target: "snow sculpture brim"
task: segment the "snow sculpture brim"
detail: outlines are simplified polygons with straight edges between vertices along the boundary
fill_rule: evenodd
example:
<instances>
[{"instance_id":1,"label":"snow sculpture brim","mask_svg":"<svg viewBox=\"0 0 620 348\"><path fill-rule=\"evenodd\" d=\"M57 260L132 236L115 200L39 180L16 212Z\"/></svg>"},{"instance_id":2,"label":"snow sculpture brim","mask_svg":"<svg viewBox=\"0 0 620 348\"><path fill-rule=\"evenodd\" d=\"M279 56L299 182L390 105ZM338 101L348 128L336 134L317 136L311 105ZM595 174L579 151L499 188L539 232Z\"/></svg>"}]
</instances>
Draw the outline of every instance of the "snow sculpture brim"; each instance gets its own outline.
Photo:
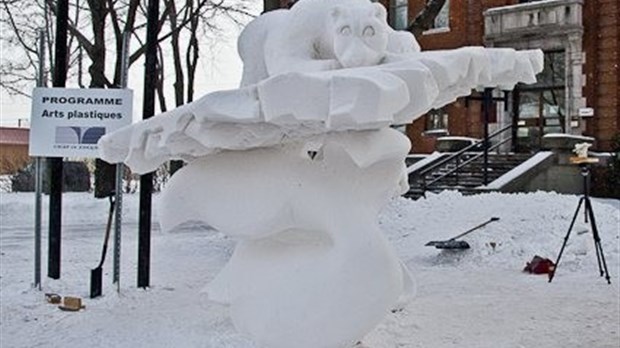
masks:
<instances>
[{"instance_id":1,"label":"snow sculpture brim","mask_svg":"<svg viewBox=\"0 0 620 348\"><path fill-rule=\"evenodd\" d=\"M111 163L125 162L136 173L148 173L170 159L190 160L223 150L242 150L281 144L331 132L377 129L390 125L410 123L433 108L438 108L462 96L469 95L473 87L497 87L511 90L516 83L534 83L543 66L543 55L541 50L516 51L508 48L463 47L457 50L420 52L387 56L383 63L375 66L310 73L292 72L274 76L256 84L239 89L210 93L198 100L134 125L128 126L101 138L99 144L101 158Z\"/></svg>"}]
</instances>

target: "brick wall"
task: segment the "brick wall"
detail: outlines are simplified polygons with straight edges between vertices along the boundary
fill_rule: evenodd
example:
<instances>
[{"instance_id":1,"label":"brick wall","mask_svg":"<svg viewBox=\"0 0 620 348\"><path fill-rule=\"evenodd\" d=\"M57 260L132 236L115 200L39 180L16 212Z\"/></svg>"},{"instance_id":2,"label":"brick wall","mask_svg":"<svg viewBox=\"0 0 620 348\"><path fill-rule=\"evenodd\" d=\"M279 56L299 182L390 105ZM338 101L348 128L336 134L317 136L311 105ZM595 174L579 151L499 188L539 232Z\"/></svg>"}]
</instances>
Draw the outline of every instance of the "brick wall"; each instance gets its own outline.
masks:
<instances>
[{"instance_id":1,"label":"brick wall","mask_svg":"<svg viewBox=\"0 0 620 348\"><path fill-rule=\"evenodd\" d=\"M619 68L620 62L620 32L620 5L618 0L590 0L584 2L584 37L583 42L586 62L584 66L585 84L583 92L586 99L586 105L595 109L595 116L586 122L586 135L594 136L597 140L596 149L603 151L611 149L611 142L614 135L620 133L620 104L619 100L620 80Z\"/></svg>"},{"instance_id":2,"label":"brick wall","mask_svg":"<svg viewBox=\"0 0 620 348\"><path fill-rule=\"evenodd\" d=\"M514 0L452 0L450 4L449 21L450 30L443 32L428 32L417 38L423 50L450 49L465 46L483 46L484 26L483 11L488 8L508 5L518 2ZM461 98L448 106L450 135L476 137L480 139L483 135L483 126L480 103L475 101L469 102L469 107L465 107L465 99ZM428 153L434 151L434 139L424 135L425 125L425 117L421 117L408 128L407 133L413 144L412 151L418 153ZM424 6L427 0L409 0L409 17L413 19Z\"/></svg>"}]
</instances>

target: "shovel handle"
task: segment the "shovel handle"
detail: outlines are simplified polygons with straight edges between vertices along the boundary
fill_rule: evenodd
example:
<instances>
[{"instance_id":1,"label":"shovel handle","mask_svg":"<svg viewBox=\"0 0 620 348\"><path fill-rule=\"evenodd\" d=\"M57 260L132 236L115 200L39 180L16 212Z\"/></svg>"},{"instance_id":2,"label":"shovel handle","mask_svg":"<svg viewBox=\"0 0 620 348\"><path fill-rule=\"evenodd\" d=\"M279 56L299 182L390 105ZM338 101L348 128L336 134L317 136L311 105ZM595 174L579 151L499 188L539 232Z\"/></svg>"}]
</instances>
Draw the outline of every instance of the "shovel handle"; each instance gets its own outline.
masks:
<instances>
[{"instance_id":1,"label":"shovel handle","mask_svg":"<svg viewBox=\"0 0 620 348\"><path fill-rule=\"evenodd\" d=\"M493 217L488 220L464 232L450 239L450 240L454 240L462 237L474 231L483 227L492 222L500 220L499 219L499 217Z\"/></svg>"},{"instance_id":2,"label":"shovel handle","mask_svg":"<svg viewBox=\"0 0 620 348\"><path fill-rule=\"evenodd\" d=\"M110 234L112 219L115 207L115 201L111 196L109 197L110 205L109 212L107 221L103 247L102 249L102 253L100 262L97 268L101 268L105 260L106 252L107 254L108 242Z\"/></svg>"}]
</instances>

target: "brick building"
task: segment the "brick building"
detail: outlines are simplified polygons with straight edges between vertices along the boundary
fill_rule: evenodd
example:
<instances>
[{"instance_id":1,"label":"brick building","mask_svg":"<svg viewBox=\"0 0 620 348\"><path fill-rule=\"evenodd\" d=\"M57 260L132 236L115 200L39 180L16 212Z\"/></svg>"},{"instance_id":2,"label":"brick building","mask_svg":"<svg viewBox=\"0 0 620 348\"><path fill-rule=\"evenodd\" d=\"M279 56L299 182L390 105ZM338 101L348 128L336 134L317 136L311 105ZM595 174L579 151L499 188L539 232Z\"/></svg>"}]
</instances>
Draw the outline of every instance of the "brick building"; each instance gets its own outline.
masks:
<instances>
[{"instance_id":1,"label":"brick building","mask_svg":"<svg viewBox=\"0 0 620 348\"><path fill-rule=\"evenodd\" d=\"M521 152L532 152L539 149L542 135L550 133L563 133L595 137L594 150L611 151L614 136L620 133L620 54L620 0L446 0L446 4L435 20L434 28L425 32L417 38L424 50L450 49L465 46L510 47L518 49L542 49L545 53L545 71L539 75L539 83L529 86L521 85L506 94L506 103L497 103L489 127L491 131L512 125L512 134L506 134L514 150ZM407 133L413 144L412 152L424 153L433 151L436 137L444 134L482 138L484 130L480 102L474 101L467 103L465 97L438 110L434 110L407 127ZM405 25L404 14L408 13L409 20L415 17L428 0L377 0L389 9L390 21L398 27ZM280 7L288 7L295 0L280 0ZM498 97L503 95L503 91L495 91ZM594 111L592 116L587 116L587 111Z\"/></svg>"},{"instance_id":2,"label":"brick building","mask_svg":"<svg viewBox=\"0 0 620 348\"><path fill-rule=\"evenodd\" d=\"M483 45L489 47L511 47L519 49L541 48L545 53L545 71L539 75L539 82L530 86L519 86L507 94L507 106L497 105L490 127L496 129L509 124L513 124L512 142L515 149L522 152L535 151L539 148L541 136L548 133L563 133L593 136L596 140L594 150L611 151L613 137L620 133L620 55L620 0L546 0L542 1L496 0L449 0L435 22L437 26L418 37L423 50L447 49L471 45ZM431 152L434 145L434 134L446 134L482 138L483 126L479 102L466 103L464 97L440 110L436 110L419 119L406 129L413 142L413 152ZM409 0L409 17L413 18L423 7L427 0Z\"/></svg>"}]
</instances>

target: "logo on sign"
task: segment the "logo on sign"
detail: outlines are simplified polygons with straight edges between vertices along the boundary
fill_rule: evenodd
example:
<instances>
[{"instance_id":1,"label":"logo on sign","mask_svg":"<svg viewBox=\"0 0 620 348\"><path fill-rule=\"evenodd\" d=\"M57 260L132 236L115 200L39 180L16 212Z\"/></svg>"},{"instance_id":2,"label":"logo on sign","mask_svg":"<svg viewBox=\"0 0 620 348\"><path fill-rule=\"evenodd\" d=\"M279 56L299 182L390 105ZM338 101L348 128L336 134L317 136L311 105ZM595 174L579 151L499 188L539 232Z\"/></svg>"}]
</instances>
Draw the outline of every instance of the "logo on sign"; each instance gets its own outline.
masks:
<instances>
[{"instance_id":1,"label":"logo on sign","mask_svg":"<svg viewBox=\"0 0 620 348\"><path fill-rule=\"evenodd\" d=\"M57 126L55 129L55 144L84 144L95 145L98 141L106 132L106 127L88 127L66 126Z\"/></svg>"}]
</instances>

